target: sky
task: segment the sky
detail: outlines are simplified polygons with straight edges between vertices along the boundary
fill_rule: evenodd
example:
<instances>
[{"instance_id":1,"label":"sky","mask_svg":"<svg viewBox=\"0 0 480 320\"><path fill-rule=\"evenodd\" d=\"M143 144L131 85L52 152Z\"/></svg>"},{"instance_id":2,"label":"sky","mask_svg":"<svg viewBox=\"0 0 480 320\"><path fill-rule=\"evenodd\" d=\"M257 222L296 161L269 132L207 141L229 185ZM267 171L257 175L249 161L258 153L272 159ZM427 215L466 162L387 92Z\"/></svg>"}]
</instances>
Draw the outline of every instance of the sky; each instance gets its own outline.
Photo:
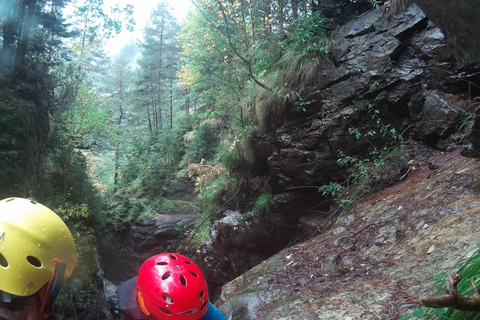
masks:
<instances>
[{"instance_id":1,"label":"sky","mask_svg":"<svg viewBox=\"0 0 480 320\"><path fill-rule=\"evenodd\" d=\"M161 1L159 0L105 0L104 3L107 7L118 4L122 7L129 3L134 6L134 12L133 17L136 23L135 30L134 32L129 32L125 31L108 41L105 47L106 51L113 55L117 53L123 46L142 38L143 30L146 24L149 19L154 7ZM191 5L191 0L168 0L173 11L173 15L180 21L186 17Z\"/></svg>"}]
</instances>

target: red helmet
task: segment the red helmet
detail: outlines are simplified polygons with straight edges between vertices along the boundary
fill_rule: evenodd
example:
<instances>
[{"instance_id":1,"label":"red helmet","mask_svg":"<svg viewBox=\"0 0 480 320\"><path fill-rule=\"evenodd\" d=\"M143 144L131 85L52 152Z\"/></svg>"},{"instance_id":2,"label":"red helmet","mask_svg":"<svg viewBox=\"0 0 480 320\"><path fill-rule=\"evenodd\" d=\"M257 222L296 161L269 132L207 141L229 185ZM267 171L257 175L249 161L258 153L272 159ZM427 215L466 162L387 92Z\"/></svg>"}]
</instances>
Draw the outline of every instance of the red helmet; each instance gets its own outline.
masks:
<instances>
[{"instance_id":1,"label":"red helmet","mask_svg":"<svg viewBox=\"0 0 480 320\"><path fill-rule=\"evenodd\" d=\"M197 320L203 317L207 311L208 305L208 288L204 277L199 267L189 259L179 254L173 253L164 253L152 257L145 261L140 269L138 278L136 284L136 291L138 303L143 312L147 315L151 314L163 320L168 319L177 320Z\"/></svg>"}]
</instances>

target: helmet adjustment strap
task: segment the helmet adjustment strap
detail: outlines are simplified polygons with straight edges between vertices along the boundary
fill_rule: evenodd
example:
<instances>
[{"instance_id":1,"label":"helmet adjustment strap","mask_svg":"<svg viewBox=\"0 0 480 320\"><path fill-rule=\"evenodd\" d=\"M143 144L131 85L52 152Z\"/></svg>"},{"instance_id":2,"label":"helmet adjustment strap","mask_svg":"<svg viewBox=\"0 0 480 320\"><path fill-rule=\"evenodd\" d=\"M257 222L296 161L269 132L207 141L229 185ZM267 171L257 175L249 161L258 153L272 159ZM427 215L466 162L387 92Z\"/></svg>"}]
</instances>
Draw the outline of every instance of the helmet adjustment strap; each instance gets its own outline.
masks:
<instances>
[{"instance_id":1,"label":"helmet adjustment strap","mask_svg":"<svg viewBox=\"0 0 480 320\"><path fill-rule=\"evenodd\" d=\"M137 302L142 312L147 316L149 316L151 314L147 308L146 309L145 303L144 301L142 292L139 290L137 293Z\"/></svg>"},{"instance_id":2,"label":"helmet adjustment strap","mask_svg":"<svg viewBox=\"0 0 480 320\"><path fill-rule=\"evenodd\" d=\"M9 293L4 291L0 290L0 301L6 303L10 303L12 299L12 294Z\"/></svg>"},{"instance_id":3,"label":"helmet adjustment strap","mask_svg":"<svg viewBox=\"0 0 480 320\"><path fill-rule=\"evenodd\" d=\"M54 259L53 264L52 272L50 280L46 286L41 289L40 293L42 304L41 310L46 320L53 314L53 306L55 301L59 294L64 282L66 266L66 262L58 259Z\"/></svg>"}]
</instances>

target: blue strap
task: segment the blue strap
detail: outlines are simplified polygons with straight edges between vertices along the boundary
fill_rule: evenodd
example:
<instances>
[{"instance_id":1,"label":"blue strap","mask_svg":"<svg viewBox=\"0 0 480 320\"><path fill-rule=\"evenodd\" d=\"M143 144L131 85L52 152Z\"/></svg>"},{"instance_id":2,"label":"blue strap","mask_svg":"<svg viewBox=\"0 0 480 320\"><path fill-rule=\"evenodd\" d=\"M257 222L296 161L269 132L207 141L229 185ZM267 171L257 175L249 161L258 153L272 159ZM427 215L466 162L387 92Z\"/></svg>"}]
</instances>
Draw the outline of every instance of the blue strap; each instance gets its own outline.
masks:
<instances>
[{"instance_id":1,"label":"blue strap","mask_svg":"<svg viewBox=\"0 0 480 320\"><path fill-rule=\"evenodd\" d=\"M227 318L210 302L209 301L209 306L207 312L201 319L202 320L227 320Z\"/></svg>"},{"instance_id":2,"label":"blue strap","mask_svg":"<svg viewBox=\"0 0 480 320\"><path fill-rule=\"evenodd\" d=\"M10 319L5 318L1 316L0 315L0 320L8 320Z\"/></svg>"}]
</instances>

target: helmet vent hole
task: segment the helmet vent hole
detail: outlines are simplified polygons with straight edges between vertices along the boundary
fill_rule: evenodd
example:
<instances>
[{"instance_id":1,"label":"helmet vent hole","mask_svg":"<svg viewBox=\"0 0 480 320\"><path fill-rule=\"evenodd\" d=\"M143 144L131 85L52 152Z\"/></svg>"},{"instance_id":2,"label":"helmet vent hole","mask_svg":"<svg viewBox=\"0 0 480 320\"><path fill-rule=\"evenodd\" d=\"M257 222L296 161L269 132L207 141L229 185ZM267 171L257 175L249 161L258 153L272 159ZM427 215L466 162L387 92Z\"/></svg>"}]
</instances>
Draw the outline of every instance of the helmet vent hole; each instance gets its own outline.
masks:
<instances>
[{"instance_id":1,"label":"helmet vent hole","mask_svg":"<svg viewBox=\"0 0 480 320\"><path fill-rule=\"evenodd\" d=\"M168 272L165 272L162 276L162 280L164 280L168 279L171 275L172 274L169 270Z\"/></svg>"},{"instance_id":2,"label":"helmet vent hole","mask_svg":"<svg viewBox=\"0 0 480 320\"><path fill-rule=\"evenodd\" d=\"M0 253L0 266L4 268L7 268L9 264L8 263L5 257Z\"/></svg>"},{"instance_id":3,"label":"helmet vent hole","mask_svg":"<svg viewBox=\"0 0 480 320\"><path fill-rule=\"evenodd\" d=\"M161 265L164 266L169 264L166 262L160 261L162 262L158 262L157 265Z\"/></svg>"},{"instance_id":4,"label":"helmet vent hole","mask_svg":"<svg viewBox=\"0 0 480 320\"><path fill-rule=\"evenodd\" d=\"M185 260L184 263L188 265L191 264L192 264L192 262L188 260Z\"/></svg>"},{"instance_id":5,"label":"helmet vent hole","mask_svg":"<svg viewBox=\"0 0 480 320\"><path fill-rule=\"evenodd\" d=\"M160 306L157 308L163 313L166 315L170 316L171 314L172 316L172 312L168 309L164 307Z\"/></svg>"},{"instance_id":6,"label":"helmet vent hole","mask_svg":"<svg viewBox=\"0 0 480 320\"><path fill-rule=\"evenodd\" d=\"M198 296L198 300L202 300L204 296L204 291L201 291Z\"/></svg>"},{"instance_id":7,"label":"helmet vent hole","mask_svg":"<svg viewBox=\"0 0 480 320\"><path fill-rule=\"evenodd\" d=\"M187 286L187 282L185 277L184 276L180 276L180 281L181 285L185 287Z\"/></svg>"},{"instance_id":8,"label":"helmet vent hole","mask_svg":"<svg viewBox=\"0 0 480 320\"><path fill-rule=\"evenodd\" d=\"M190 270L189 269L189 273L193 276L197 278L199 278L199 276L194 272Z\"/></svg>"},{"instance_id":9,"label":"helmet vent hole","mask_svg":"<svg viewBox=\"0 0 480 320\"><path fill-rule=\"evenodd\" d=\"M164 294L163 293L162 298L165 302L169 304L173 304L173 302L174 302L172 297L168 295Z\"/></svg>"},{"instance_id":10,"label":"helmet vent hole","mask_svg":"<svg viewBox=\"0 0 480 320\"><path fill-rule=\"evenodd\" d=\"M200 310L201 311L203 311L206 307L207 306L207 302L205 301L204 301Z\"/></svg>"},{"instance_id":11,"label":"helmet vent hole","mask_svg":"<svg viewBox=\"0 0 480 320\"><path fill-rule=\"evenodd\" d=\"M181 315L187 315L196 313L197 311L196 309L193 309L179 313Z\"/></svg>"},{"instance_id":12,"label":"helmet vent hole","mask_svg":"<svg viewBox=\"0 0 480 320\"><path fill-rule=\"evenodd\" d=\"M43 267L42 266L42 264L39 259L33 256L27 256L27 261L33 266L37 268Z\"/></svg>"},{"instance_id":13,"label":"helmet vent hole","mask_svg":"<svg viewBox=\"0 0 480 320\"><path fill-rule=\"evenodd\" d=\"M171 259L174 260L178 260L177 256L176 256L172 254L171 256L170 254Z\"/></svg>"}]
</instances>

